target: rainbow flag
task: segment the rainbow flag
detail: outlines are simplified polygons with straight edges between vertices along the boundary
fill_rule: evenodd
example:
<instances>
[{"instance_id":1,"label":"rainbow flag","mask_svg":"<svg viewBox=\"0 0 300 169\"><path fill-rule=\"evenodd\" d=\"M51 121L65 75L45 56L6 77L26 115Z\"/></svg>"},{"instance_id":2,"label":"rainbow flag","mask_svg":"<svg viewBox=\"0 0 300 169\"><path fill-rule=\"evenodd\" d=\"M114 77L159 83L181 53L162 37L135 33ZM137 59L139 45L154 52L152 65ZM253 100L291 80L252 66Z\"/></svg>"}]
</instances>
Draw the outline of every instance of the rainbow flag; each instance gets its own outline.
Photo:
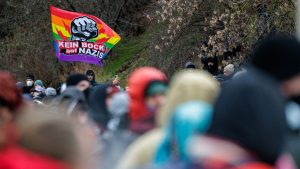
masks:
<instances>
[{"instance_id":1,"label":"rainbow flag","mask_svg":"<svg viewBox=\"0 0 300 169\"><path fill-rule=\"evenodd\" d=\"M54 40L54 44L56 55L59 60L68 62L73 61L83 62L97 65L102 66L102 61L107 55L110 50L120 41L121 37L102 21L96 17L91 15L74 12L67 11L51 6L50 6L52 26Z\"/></svg>"}]
</instances>

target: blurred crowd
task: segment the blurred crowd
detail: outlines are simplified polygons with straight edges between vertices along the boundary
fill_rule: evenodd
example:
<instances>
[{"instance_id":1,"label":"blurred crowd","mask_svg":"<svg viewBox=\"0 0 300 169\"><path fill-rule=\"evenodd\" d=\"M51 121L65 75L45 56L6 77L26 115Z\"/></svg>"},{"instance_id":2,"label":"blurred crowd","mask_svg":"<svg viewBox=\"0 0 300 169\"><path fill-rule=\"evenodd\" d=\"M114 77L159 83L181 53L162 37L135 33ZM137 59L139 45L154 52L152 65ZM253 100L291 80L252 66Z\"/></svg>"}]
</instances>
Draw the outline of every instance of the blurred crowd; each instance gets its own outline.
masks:
<instances>
[{"instance_id":1,"label":"blurred crowd","mask_svg":"<svg viewBox=\"0 0 300 169\"><path fill-rule=\"evenodd\" d=\"M17 82L12 74L4 71L0 71L0 169L274 169L296 169L300 167L300 42L294 37L280 34L270 36L260 42L252 52L248 64L238 68L234 63L224 60L220 64L216 58L202 57L203 69L198 69L192 62L188 62L185 67L169 79L161 70L153 67L142 67L135 70L130 74L127 80L127 86L121 87L120 79L117 75L111 83L97 83L94 71L88 70L84 73L73 73L68 76L65 81L56 88L46 87L42 80L35 79L34 75L28 75L23 82Z\"/></svg>"}]
</instances>

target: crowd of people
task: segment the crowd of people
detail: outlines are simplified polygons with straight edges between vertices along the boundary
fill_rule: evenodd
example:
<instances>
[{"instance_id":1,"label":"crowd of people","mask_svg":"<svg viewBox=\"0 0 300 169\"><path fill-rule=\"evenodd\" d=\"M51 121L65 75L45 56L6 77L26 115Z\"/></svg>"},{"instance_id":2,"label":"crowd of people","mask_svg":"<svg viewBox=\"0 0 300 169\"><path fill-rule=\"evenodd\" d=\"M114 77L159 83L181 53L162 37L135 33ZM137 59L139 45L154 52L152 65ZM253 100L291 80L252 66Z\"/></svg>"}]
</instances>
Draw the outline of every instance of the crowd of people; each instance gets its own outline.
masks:
<instances>
[{"instance_id":1,"label":"crowd of people","mask_svg":"<svg viewBox=\"0 0 300 169\"><path fill-rule=\"evenodd\" d=\"M120 85L120 79L116 76L112 83L96 83L95 74L91 69L83 73L74 73L69 75L64 83L55 88L51 87L46 87L42 80L36 80L33 75L27 75L25 82L17 82L11 73L4 71L0 71L0 169L274 169L296 169L300 167L300 42L294 37L283 35L273 35L260 42L252 52L249 64L237 71L234 64L224 62L222 72L216 58L201 58L204 65L203 69L198 69L192 62L188 62L183 69L169 79L161 70L153 67L142 67L133 71L127 80L127 85L124 90Z\"/></svg>"}]
</instances>

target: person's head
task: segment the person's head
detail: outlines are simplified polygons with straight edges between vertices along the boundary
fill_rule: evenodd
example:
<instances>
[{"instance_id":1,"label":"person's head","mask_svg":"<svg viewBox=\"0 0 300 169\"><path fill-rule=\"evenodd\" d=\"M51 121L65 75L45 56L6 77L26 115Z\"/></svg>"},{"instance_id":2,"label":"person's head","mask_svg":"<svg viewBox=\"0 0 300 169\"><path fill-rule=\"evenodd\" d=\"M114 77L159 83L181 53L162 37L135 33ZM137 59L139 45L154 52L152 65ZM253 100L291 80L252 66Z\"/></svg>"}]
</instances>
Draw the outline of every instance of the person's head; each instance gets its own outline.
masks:
<instances>
[{"instance_id":1,"label":"person's head","mask_svg":"<svg viewBox=\"0 0 300 169\"><path fill-rule=\"evenodd\" d=\"M115 74L115 77L112 83L113 85L118 86L120 85L120 79L117 74L116 76Z\"/></svg>"},{"instance_id":2,"label":"person's head","mask_svg":"<svg viewBox=\"0 0 300 169\"><path fill-rule=\"evenodd\" d=\"M124 92L120 92L113 94L111 98L111 102L109 106L108 104L108 109L111 114L117 116L119 116L128 113L129 109L129 101L130 101L128 93Z\"/></svg>"},{"instance_id":3,"label":"person's head","mask_svg":"<svg viewBox=\"0 0 300 169\"><path fill-rule=\"evenodd\" d=\"M125 129L127 129L129 123L128 119L129 103L129 97L127 93L125 92L121 92L117 93L112 96L111 103L108 107L108 109L113 118L109 123L108 126L110 130Z\"/></svg>"},{"instance_id":4,"label":"person's head","mask_svg":"<svg viewBox=\"0 0 300 169\"><path fill-rule=\"evenodd\" d=\"M32 92L32 96L35 97L40 96L38 95L44 94L45 90L44 88L40 86L36 86Z\"/></svg>"},{"instance_id":5,"label":"person's head","mask_svg":"<svg viewBox=\"0 0 300 169\"><path fill-rule=\"evenodd\" d=\"M91 81L89 82L94 81L95 81L95 74L92 70L88 70L87 69L86 74L88 81Z\"/></svg>"},{"instance_id":6,"label":"person's head","mask_svg":"<svg viewBox=\"0 0 300 169\"><path fill-rule=\"evenodd\" d=\"M258 69L266 73L281 83L283 91L288 97L300 94L300 51L300 44L298 40L294 37L285 35L277 35L275 36L269 37L262 42L255 50L251 61L252 65Z\"/></svg>"},{"instance_id":7,"label":"person's head","mask_svg":"<svg viewBox=\"0 0 300 169\"><path fill-rule=\"evenodd\" d=\"M85 139L90 139L82 135L83 134L77 124L72 121L70 117L66 116L62 111L56 111L52 112L48 109L40 108L33 111L29 111L23 114L18 118L17 122L19 130L20 136L20 144L28 150L34 152L34 153L43 155L45 158L49 157L53 160L58 160L72 166L75 165L79 165L82 159L82 149L80 139L79 137L85 137ZM78 135L81 134L81 136Z\"/></svg>"},{"instance_id":8,"label":"person's head","mask_svg":"<svg viewBox=\"0 0 300 169\"><path fill-rule=\"evenodd\" d=\"M154 108L154 107L159 105L163 100L166 89L167 78L166 77L161 71L155 68L148 67L145 67L137 69L130 75L129 80L128 88L129 87L130 88L129 93L130 96L132 100L131 105L134 106L130 109L134 109L133 108L136 103L141 103L140 107L144 106L142 111L148 112L147 108Z\"/></svg>"},{"instance_id":9,"label":"person's head","mask_svg":"<svg viewBox=\"0 0 300 169\"><path fill-rule=\"evenodd\" d=\"M137 69L130 74L128 81L128 86L130 90L128 91L130 98L129 112L129 116L131 121L131 130L137 133L142 133L152 128L150 127L142 129L138 125L142 119L148 119L147 124L149 126L155 126L155 119L157 107L161 104L160 102L164 100L162 96L163 96L162 90L165 90L165 84L167 83L167 79L164 73L157 69L152 67L143 67Z\"/></svg>"},{"instance_id":10,"label":"person's head","mask_svg":"<svg viewBox=\"0 0 300 169\"><path fill-rule=\"evenodd\" d=\"M57 95L57 91L53 88L52 87L48 87L45 91L45 95L48 96L56 96Z\"/></svg>"},{"instance_id":11,"label":"person's head","mask_svg":"<svg viewBox=\"0 0 300 169\"><path fill-rule=\"evenodd\" d=\"M196 67L194 63L190 61L185 64L185 69L196 69Z\"/></svg>"},{"instance_id":12,"label":"person's head","mask_svg":"<svg viewBox=\"0 0 300 169\"><path fill-rule=\"evenodd\" d=\"M14 139L13 133L14 132L10 131L9 127L5 127L9 124L12 123L19 111L18 111L22 105L23 103L21 92L16 86L16 82L15 80L10 73L1 71L0 74L0 126L0 146L12 140L9 139Z\"/></svg>"},{"instance_id":13,"label":"person's head","mask_svg":"<svg viewBox=\"0 0 300 169\"><path fill-rule=\"evenodd\" d=\"M81 91L84 92L86 98L90 97L89 96L89 92L90 82L88 80L87 76L83 74L71 74L67 79L66 83L67 87L71 87L71 86L75 87Z\"/></svg>"},{"instance_id":14,"label":"person's head","mask_svg":"<svg viewBox=\"0 0 300 169\"><path fill-rule=\"evenodd\" d=\"M49 105L49 107L57 95L57 93L56 89L52 88L53 87L48 87L45 91L45 96L42 101L44 101L42 102L46 105Z\"/></svg>"},{"instance_id":15,"label":"person's head","mask_svg":"<svg viewBox=\"0 0 300 169\"><path fill-rule=\"evenodd\" d=\"M34 83L35 88L36 87L40 86L38 87L43 87L44 89L44 85L42 81L41 80L36 80Z\"/></svg>"},{"instance_id":16,"label":"person's head","mask_svg":"<svg viewBox=\"0 0 300 169\"><path fill-rule=\"evenodd\" d=\"M23 82L17 82L16 84L17 88L21 89L22 91L24 87L25 86Z\"/></svg>"},{"instance_id":17,"label":"person's head","mask_svg":"<svg viewBox=\"0 0 300 169\"><path fill-rule=\"evenodd\" d=\"M145 97L144 99L149 111L154 113L155 112L162 106L165 100L165 94L167 89L167 85L165 82L161 81L153 81L149 83L145 91Z\"/></svg>"},{"instance_id":18,"label":"person's head","mask_svg":"<svg viewBox=\"0 0 300 169\"><path fill-rule=\"evenodd\" d=\"M32 75L27 75L26 80L26 85L29 87L33 86L34 82L34 76Z\"/></svg>"},{"instance_id":19,"label":"person's head","mask_svg":"<svg viewBox=\"0 0 300 169\"><path fill-rule=\"evenodd\" d=\"M285 95L290 98L293 97L299 96L300 94L300 74L296 76L281 83L281 87Z\"/></svg>"},{"instance_id":20,"label":"person's head","mask_svg":"<svg viewBox=\"0 0 300 169\"><path fill-rule=\"evenodd\" d=\"M225 76L230 76L234 74L235 70L234 65L232 64L227 65L224 69L224 71L223 71Z\"/></svg>"},{"instance_id":21,"label":"person's head","mask_svg":"<svg viewBox=\"0 0 300 169\"><path fill-rule=\"evenodd\" d=\"M169 89L167 92L165 104L162 106L157 117L157 122L159 126L165 126L170 118L171 115L175 107L185 102L190 101L198 101L207 103L212 105L214 102L219 92L219 84L209 73L198 70L188 71L182 71L178 73L172 78Z\"/></svg>"}]
</instances>

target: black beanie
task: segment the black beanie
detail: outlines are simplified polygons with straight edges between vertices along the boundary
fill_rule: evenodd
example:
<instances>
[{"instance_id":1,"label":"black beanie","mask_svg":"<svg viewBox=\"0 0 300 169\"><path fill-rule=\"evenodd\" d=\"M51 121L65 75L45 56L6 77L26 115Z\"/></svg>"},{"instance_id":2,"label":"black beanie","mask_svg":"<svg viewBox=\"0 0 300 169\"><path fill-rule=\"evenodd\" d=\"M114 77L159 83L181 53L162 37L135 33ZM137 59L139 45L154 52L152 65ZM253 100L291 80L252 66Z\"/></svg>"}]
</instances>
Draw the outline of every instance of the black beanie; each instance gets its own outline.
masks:
<instances>
[{"instance_id":1,"label":"black beanie","mask_svg":"<svg viewBox=\"0 0 300 169\"><path fill-rule=\"evenodd\" d=\"M69 86L76 86L79 82L84 80L88 81L87 77L85 76L87 75L81 74L72 74L67 78L66 85Z\"/></svg>"},{"instance_id":2,"label":"black beanie","mask_svg":"<svg viewBox=\"0 0 300 169\"><path fill-rule=\"evenodd\" d=\"M35 80L34 75L30 75L32 74L28 75L27 74L27 79L30 79L34 81Z\"/></svg>"},{"instance_id":3,"label":"black beanie","mask_svg":"<svg viewBox=\"0 0 300 169\"><path fill-rule=\"evenodd\" d=\"M254 50L252 59L251 60L252 65L261 70L267 73L275 78L280 81L287 80L295 76L300 73L300 44L298 40L294 37L285 35L278 35L270 37L266 39Z\"/></svg>"}]
</instances>

